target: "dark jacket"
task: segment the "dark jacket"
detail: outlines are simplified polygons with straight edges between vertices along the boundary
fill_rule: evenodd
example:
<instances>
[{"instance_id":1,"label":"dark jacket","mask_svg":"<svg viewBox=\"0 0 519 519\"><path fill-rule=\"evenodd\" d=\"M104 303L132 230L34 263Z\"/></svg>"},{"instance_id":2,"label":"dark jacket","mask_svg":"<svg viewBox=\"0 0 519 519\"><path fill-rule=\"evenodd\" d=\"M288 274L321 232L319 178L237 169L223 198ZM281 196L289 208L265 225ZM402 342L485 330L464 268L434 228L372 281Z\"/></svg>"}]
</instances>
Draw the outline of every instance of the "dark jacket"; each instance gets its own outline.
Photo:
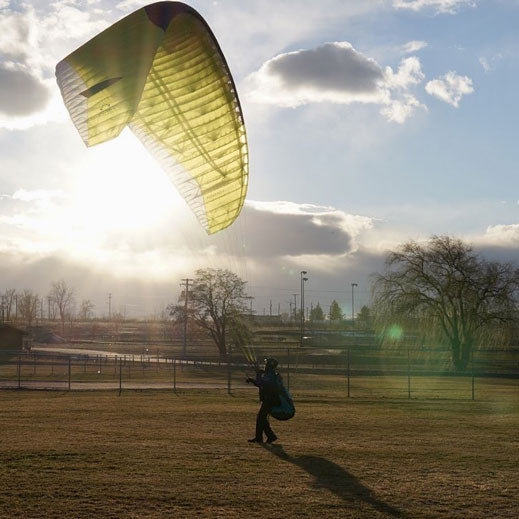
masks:
<instances>
[{"instance_id":1,"label":"dark jacket","mask_svg":"<svg viewBox=\"0 0 519 519\"><path fill-rule=\"evenodd\" d=\"M268 369L265 371L257 371L256 377L253 381L254 385L259 388L259 397L262 402L268 402L270 406L279 405L279 396L282 386L282 377L273 369Z\"/></svg>"}]
</instances>

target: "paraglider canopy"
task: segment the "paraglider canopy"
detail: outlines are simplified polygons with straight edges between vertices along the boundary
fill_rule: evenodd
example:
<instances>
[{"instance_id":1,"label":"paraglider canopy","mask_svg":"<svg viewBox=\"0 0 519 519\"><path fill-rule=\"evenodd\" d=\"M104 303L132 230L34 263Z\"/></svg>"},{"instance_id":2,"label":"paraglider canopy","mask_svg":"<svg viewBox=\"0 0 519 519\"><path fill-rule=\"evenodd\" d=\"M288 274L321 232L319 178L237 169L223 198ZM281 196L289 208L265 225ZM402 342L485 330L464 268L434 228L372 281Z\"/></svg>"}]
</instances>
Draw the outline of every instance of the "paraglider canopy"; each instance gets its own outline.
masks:
<instances>
[{"instance_id":1,"label":"paraglider canopy","mask_svg":"<svg viewBox=\"0 0 519 519\"><path fill-rule=\"evenodd\" d=\"M117 137L125 126L129 126L146 147L159 161L206 231L211 234L221 230L232 224L239 214L245 200L248 178L248 148L242 112L235 85L224 57L212 31L197 11L182 2L158 2L139 9L99 34L57 64L56 76L66 107L85 144L90 147Z\"/></svg>"}]
</instances>

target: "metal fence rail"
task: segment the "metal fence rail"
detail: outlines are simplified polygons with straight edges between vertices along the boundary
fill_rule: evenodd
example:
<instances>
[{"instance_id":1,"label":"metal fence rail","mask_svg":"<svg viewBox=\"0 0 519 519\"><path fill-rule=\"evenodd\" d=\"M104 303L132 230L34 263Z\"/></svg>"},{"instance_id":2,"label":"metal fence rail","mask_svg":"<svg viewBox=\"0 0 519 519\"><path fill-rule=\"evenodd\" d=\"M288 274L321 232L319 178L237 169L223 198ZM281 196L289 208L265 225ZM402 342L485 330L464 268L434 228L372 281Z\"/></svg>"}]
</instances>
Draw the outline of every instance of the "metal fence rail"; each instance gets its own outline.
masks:
<instances>
[{"instance_id":1,"label":"metal fence rail","mask_svg":"<svg viewBox=\"0 0 519 519\"><path fill-rule=\"evenodd\" d=\"M380 350L363 347L342 349L256 348L257 359L275 355L279 362L279 370L287 387L295 394L331 394L353 398L432 398L499 399L504 392L519 390L519 352L476 351L463 372L453 370L449 351L417 349ZM221 389L231 391L246 388L245 377L254 375L254 370L241 352L234 352L225 359L209 355L190 355L182 358L155 354L84 354L79 349L77 353L67 354L38 351L25 352L7 351L0 352L0 389L113 390L120 394L123 390L149 389L182 390L191 388L212 390Z\"/></svg>"}]
</instances>

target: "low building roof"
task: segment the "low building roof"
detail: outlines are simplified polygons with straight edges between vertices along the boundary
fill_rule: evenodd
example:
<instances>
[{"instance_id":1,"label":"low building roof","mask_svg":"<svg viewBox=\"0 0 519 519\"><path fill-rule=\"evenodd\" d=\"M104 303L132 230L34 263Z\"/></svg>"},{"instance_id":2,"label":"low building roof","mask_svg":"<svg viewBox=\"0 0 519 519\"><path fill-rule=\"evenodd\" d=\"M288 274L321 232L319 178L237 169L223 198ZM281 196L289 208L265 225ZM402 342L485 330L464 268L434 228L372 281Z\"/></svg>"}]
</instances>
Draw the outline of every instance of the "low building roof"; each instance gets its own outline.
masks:
<instances>
[{"instance_id":1,"label":"low building roof","mask_svg":"<svg viewBox=\"0 0 519 519\"><path fill-rule=\"evenodd\" d=\"M22 335L28 335L28 332L16 327L9 324L0 324L0 332L6 330L6 331L10 331L18 333Z\"/></svg>"}]
</instances>

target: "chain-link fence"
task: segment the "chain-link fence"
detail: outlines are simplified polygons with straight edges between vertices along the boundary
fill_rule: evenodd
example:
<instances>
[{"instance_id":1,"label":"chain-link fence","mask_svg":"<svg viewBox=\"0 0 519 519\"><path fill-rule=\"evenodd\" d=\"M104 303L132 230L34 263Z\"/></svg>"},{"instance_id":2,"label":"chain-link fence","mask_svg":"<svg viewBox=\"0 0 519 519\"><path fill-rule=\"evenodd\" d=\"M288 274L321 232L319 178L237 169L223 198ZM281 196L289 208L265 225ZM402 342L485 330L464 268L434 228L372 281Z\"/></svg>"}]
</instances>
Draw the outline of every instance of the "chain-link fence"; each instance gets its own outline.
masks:
<instances>
[{"instance_id":1,"label":"chain-link fence","mask_svg":"<svg viewBox=\"0 0 519 519\"><path fill-rule=\"evenodd\" d=\"M285 384L293 393L354 398L390 398L427 399L431 398L498 399L511 391L519 390L519 351L475 351L463 371L454 371L449 351L417 349L402 349L388 350L350 347L343 349L273 348L256 348L253 353L260 362L266 357L275 357L279 362L279 369ZM243 352L234 352L225 359L206 354L178 356L140 354L134 355L109 353L85 354L79 351L70 355L39 351L0 353L0 388L24 389L97 390L165 389L169 390L200 389L223 389L229 392L246 388L245 379L254 375L254 369Z\"/></svg>"}]
</instances>

